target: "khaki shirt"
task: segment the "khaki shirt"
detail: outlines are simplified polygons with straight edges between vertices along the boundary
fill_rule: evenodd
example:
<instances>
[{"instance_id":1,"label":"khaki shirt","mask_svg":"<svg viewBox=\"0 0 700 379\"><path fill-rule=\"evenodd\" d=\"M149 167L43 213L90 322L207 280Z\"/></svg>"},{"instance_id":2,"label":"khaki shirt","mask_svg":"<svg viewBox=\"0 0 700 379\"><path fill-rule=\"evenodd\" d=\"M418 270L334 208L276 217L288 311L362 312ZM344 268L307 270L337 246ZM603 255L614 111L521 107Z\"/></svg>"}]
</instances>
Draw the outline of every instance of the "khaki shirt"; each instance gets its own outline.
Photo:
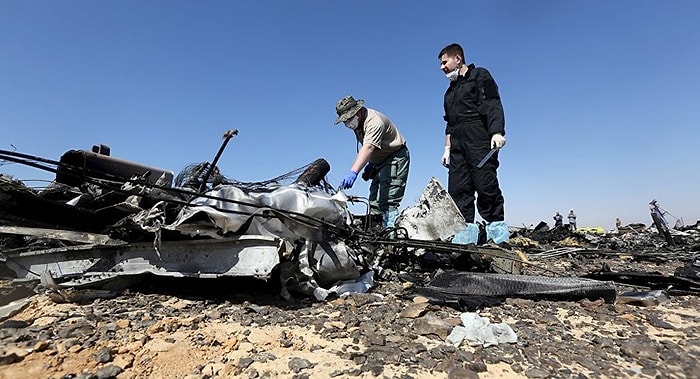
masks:
<instances>
[{"instance_id":1,"label":"khaki shirt","mask_svg":"<svg viewBox=\"0 0 700 379\"><path fill-rule=\"evenodd\" d=\"M403 148L406 144L404 137L400 134L394 123L386 116L380 112L366 107L367 111L367 117L361 130L357 128L356 133L357 141L363 144L369 144L374 145L376 149L372 153L369 158L370 162L376 165L383 163L391 154Z\"/></svg>"}]
</instances>

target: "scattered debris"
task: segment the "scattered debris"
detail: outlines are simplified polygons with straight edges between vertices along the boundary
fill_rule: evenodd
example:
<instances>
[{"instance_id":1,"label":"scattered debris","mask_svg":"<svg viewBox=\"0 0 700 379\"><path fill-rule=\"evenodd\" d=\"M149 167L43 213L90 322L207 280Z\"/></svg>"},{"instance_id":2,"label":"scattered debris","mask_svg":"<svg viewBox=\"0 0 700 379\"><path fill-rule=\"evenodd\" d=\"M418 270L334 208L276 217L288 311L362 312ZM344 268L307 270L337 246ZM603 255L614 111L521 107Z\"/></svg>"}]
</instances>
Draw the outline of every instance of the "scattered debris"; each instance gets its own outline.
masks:
<instances>
[{"instance_id":1,"label":"scattered debris","mask_svg":"<svg viewBox=\"0 0 700 379\"><path fill-rule=\"evenodd\" d=\"M666 303L670 301L668 294L664 291L660 290L655 290L651 291L645 291L641 292L637 291L633 292L633 291L624 292L619 294L617 300L617 304L633 304L645 306L653 306Z\"/></svg>"},{"instance_id":2,"label":"scattered debris","mask_svg":"<svg viewBox=\"0 0 700 379\"><path fill-rule=\"evenodd\" d=\"M413 274L418 288L430 292L434 300L451 296L457 305L466 298L497 298L518 297L547 299L602 298L610 302L615 301L615 283L646 285L651 289L669 289L670 293L698 293L697 278L611 271L605 267L588 273L584 278L565 278L564 272L543 268L540 263L563 256L589 258L615 255L632 259L690 261L685 247L698 241L698 227L664 231L663 212L655 201L651 202L657 233L638 224L618 228L615 233L587 229L551 228L543 221L534 228L512 228L510 241L498 244L486 240L482 224L478 244L452 244L452 238L466 226L451 198L435 178L430 180L417 204L402 211L394 228L381 230L357 220L370 215L351 215L346 203L359 200L334 190L324 179L331 167L323 158L266 182L244 183L223 176L216 165L227 143L238 131L224 133L224 140L212 163L191 164L176 175L171 171L112 157L110 147L97 144L91 151L71 150L55 161L0 149L0 159L54 172L57 178L45 189L33 190L20 181L0 174L0 248L0 274L6 278L28 280L49 277L59 289L101 289L116 278L134 277L148 273L162 276L203 278L250 277L278 281L285 299L294 293L324 299L342 289L369 290L374 280L368 273L382 280ZM492 292L483 292L487 281ZM666 234L673 233L672 244Z\"/></svg>"}]
</instances>

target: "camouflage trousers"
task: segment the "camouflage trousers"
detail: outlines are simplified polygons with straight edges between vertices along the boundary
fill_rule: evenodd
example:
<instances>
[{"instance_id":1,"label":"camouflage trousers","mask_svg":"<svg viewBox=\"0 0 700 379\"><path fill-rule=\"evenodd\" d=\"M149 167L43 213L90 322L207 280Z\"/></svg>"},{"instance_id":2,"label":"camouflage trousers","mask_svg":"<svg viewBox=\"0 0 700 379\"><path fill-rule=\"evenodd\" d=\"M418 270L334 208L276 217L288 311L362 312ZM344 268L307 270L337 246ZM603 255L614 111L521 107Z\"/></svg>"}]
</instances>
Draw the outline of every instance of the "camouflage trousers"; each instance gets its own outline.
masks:
<instances>
[{"instance_id":1,"label":"camouflage trousers","mask_svg":"<svg viewBox=\"0 0 700 379\"><path fill-rule=\"evenodd\" d=\"M408 148L404 147L391 155L382 163L377 166L377 173L371 183L369 197L371 214L384 214L397 210L404 196L409 171L410 159Z\"/></svg>"}]
</instances>

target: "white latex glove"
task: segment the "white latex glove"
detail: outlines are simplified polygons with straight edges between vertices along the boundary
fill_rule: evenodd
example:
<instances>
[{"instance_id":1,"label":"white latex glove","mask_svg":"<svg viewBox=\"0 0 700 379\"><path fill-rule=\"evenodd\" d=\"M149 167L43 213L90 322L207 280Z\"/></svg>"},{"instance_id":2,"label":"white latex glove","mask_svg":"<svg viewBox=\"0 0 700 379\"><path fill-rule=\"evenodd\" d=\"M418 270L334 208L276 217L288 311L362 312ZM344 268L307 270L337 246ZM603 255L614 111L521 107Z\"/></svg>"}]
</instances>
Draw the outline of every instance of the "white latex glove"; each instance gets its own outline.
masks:
<instances>
[{"instance_id":1,"label":"white latex glove","mask_svg":"<svg viewBox=\"0 0 700 379\"><path fill-rule=\"evenodd\" d=\"M445 167L449 167L450 159L450 146L445 146L443 155L442 156L441 161L443 166Z\"/></svg>"},{"instance_id":2,"label":"white latex glove","mask_svg":"<svg viewBox=\"0 0 700 379\"><path fill-rule=\"evenodd\" d=\"M494 149L500 149L505 146L506 142L506 141L505 137L501 134L497 133L491 136L491 148Z\"/></svg>"}]
</instances>

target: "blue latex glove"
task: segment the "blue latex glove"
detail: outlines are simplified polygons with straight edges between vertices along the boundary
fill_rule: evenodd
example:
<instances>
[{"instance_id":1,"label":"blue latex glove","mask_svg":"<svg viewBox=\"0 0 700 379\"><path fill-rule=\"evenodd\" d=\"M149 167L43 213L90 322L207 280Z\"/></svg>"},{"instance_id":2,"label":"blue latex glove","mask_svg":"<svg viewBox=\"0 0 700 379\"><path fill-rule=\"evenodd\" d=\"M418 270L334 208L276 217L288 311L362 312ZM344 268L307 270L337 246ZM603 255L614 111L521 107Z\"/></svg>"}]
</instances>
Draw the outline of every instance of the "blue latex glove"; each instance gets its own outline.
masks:
<instances>
[{"instance_id":1,"label":"blue latex glove","mask_svg":"<svg viewBox=\"0 0 700 379\"><path fill-rule=\"evenodd\" d=\"M357 178L358 172L357 172L350 170L346 175L340 185L340 189L348 189L352 187L354 183Z\"/></svg>"}]
</instances>

